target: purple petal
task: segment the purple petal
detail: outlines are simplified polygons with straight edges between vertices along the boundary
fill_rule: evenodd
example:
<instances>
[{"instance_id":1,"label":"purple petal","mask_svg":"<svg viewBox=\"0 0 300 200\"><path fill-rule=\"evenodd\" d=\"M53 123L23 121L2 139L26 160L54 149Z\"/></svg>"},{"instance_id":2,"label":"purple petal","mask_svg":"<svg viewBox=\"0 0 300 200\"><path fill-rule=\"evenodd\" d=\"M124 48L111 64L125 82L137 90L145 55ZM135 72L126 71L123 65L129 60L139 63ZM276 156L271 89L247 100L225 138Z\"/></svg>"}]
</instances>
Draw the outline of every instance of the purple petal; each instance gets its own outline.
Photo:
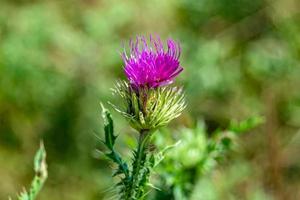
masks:
<instances>
[{"instance_id":1,"label":"purple petal","mask_svg":"<svg viewBox=\"0 0 300 200\"><path fill-rule=\"evenodd\" d=\"M125 74L132 85L136 87L147 87L154 88L171 84L174 80L174 78L180 74L183 69L180 65L179 59L181 51L180 45L171 39L167 39L167 48L168 49L164 50L164 46L162 42L159 37L153 38L151 35L148 44L145 37L141 36L136 38L135 42L132 40L130 40L130 56L127 56L126 52L122 53L121 56L124 61L124 70Z\"/></svg>"}]
</instances>

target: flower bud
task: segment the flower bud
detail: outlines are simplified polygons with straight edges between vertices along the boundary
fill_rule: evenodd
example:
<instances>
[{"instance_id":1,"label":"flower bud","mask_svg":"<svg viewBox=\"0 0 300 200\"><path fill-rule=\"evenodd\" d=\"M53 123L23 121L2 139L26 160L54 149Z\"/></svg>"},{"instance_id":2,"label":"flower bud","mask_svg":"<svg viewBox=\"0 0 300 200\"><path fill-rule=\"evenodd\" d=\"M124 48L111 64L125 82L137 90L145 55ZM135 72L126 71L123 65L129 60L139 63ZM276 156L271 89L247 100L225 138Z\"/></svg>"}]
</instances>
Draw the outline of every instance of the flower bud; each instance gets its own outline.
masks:
<instances>
[{"instance_id":1,"label":"flower bud","mask_svg":"<svg viewBox=\"0 0 300 200\"><path fill-rule=\"evenodd\" d=\"M181 88L177 87L166 86L162 87L154 88L147 88L147 87L135 89L131 85L124 81L118 82L113 90L115 94L119 95L122 99L124 103L124 107L120 109L115 106L114 105L115 109L128 119L132 127L139 131L148 130L154 130L169 123L173 119L178 117L186 106L184 98L185 96Z\"/></svg>"}]
</instances>

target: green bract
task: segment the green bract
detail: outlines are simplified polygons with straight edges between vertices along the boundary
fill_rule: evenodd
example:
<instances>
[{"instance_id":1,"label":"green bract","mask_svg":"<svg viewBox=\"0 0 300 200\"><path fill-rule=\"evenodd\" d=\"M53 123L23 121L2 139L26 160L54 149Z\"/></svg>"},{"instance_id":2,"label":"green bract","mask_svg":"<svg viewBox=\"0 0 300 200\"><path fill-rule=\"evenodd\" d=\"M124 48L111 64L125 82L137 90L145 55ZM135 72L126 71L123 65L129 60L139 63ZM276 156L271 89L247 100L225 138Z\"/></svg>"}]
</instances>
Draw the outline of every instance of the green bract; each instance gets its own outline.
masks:
<instances>
[{"instance_id":1,"label":"green bract","mask_svg":"<svg viewBox=\"0 0 300 200\"><path fill-rule=\"evenodd\" d=\"M125 108L117 108L115 105L114 108L129 120L132 127L139 131L144 130L154 130L169 123L170 121L179 116L186 105L185 102L184 95L181 88L172 86L168 86L156 88L140 88L136 89L131 87L126 81L119 81L113 90L115 95L116 94L118 95L124 100Z\"/></svg>"}]
</instances>

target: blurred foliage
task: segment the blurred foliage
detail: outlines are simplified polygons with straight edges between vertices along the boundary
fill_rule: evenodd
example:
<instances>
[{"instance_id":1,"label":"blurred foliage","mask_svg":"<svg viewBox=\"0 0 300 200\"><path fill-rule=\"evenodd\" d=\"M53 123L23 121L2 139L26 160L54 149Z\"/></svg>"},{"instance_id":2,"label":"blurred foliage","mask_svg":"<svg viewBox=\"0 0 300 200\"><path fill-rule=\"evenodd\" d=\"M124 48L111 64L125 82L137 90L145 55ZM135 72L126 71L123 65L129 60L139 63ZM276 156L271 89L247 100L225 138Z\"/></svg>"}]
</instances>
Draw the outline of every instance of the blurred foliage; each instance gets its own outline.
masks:
<instances>
[{"instance_id":1,"label":"blurred foliage","mask_svg":"<svg viewBox=\"0 0 300 200\"><path fill-rule=\"evenodd\" d=\"M217 199L221 197L247 199L299 199L300 175L299 151L300 145L300 94L299 89L300 77L300 3L295 0L230 0L176 0L158 1L82 0L78 1L62 0L1 0L0 5L0 173L1 180L0 199L5 199L11 194L17 193L21 185L29 185L32 175L31 158L40 139L44 140L48 155L49 178L39 199L66 199L70 200L85 199L103 199L106 192L113 184L110 178L109 163L105 160L98 160L93 157L95 145L94 131L101 130L99 102L111 101L114 105L118 100L112 97L109 90L118 78L124 78L121 59L119 53L122 49L122 44L137 34L159 33L162 38L172 37L182 43L182 65L185 69L177 84L185 86L188 105L184 115L172 124L167 133L179 129L178 124L188 127L176 139L191 137L201 140L201 134L190 133L196 119L202 118L209 134L229 127L233 119L238 121L257 115L265 117L265 123L247 134L239 136L241 143L236 153L231 153L226 163L215 168L214 173L203 176L197 183L191 199ZM117 147L122 153L127 154L123 147L125 143L133 144L128 134L134 134L118 114L114 114L118 123L117 133L121 136ZM195 155L202 155L203 145ZM192 165L198 159L190 159ZM173 136L167 136L166 142Z\"/></svg>"},{"instance_id":2,"label":"blurred foliage","mask_svg":"<svg viewBox=\"0 0 300 200\"><path fill-rule=\"evenodd\" d=\"M166 144L168 136L173 135L168 139L174 142L179 140L180 142L171 149L169 153L165 153L163 161L158 167L157 174L159 174L158 188L163 188L158 190L157 195L152 199L173 199L177 200L200 199L208 199L200 194L202 193L197 191L197 187L205 175L211 174L218 164L224 163L224 161L231 154L233 149L237 149L237 136L248 131L256 126L260 125L264 121L259 117L254 117L241 122L236 122L232 123L229 130L218 131L218 130L211 134L207 134L204 122L202 121L198 121L195 128L191 129L187 128L181 128L176 132L171 134L168 129L164 131L156 136L157 149L163 149ZM205 195L209 195L211 199L228 199L217 194L214 191L209 190ZM213 193L209 194L209 191Z\"/></svg>"}]
</instances>

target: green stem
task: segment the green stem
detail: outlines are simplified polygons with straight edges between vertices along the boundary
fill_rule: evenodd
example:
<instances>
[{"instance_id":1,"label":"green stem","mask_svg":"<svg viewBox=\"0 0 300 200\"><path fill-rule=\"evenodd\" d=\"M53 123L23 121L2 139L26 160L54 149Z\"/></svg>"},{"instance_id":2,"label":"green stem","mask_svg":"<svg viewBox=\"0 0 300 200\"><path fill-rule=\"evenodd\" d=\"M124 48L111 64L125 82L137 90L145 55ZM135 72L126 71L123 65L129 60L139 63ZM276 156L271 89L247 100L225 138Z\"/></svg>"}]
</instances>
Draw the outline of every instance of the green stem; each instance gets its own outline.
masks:
<instances>
[{"instance_id":1,"label":"green stem","mask_svg":"<svg viewBox=\"0 0 300 200\"><path fill-rule=\"evenodd\" d=\"M36 176L33 181L32 184L31 188L29 192L29 198L30 200L34 200L35 199L37 195L40 191L43 186L46 179L46 177Z\"/></svg>"},{"instance_id":2,"label":"green stem","mask_svg":"<svg viewBox=\"0 0 300 200\"><path fill-rule=\"evenodd\" d=\"M138 145L135 158L133 164L132 178L132 182L130 185L127 198L128 200L132 199L136 199L136 194L138 194L140 189L138 185L142 169L144 168L146 160L147 154L147 150L151 136L152 135L148 132L150 131L141 131L138 143Z\"/></svg>"},{"instance_id":3,"label":"green stem","mask_svg":"<svg viewBox=\"0 0 300 200\"><path fill-rule=\"evenodd\" d=\"M46 152L42 142L40 148L37 152L35 156L34 163L35 176L31 184L31 186L29 191L28 193L25 189L23 192L22 191L18 198L20 200L34 200L43 186L46 180L48 175L46 161Z\"/></svg>"}]
</instances>

